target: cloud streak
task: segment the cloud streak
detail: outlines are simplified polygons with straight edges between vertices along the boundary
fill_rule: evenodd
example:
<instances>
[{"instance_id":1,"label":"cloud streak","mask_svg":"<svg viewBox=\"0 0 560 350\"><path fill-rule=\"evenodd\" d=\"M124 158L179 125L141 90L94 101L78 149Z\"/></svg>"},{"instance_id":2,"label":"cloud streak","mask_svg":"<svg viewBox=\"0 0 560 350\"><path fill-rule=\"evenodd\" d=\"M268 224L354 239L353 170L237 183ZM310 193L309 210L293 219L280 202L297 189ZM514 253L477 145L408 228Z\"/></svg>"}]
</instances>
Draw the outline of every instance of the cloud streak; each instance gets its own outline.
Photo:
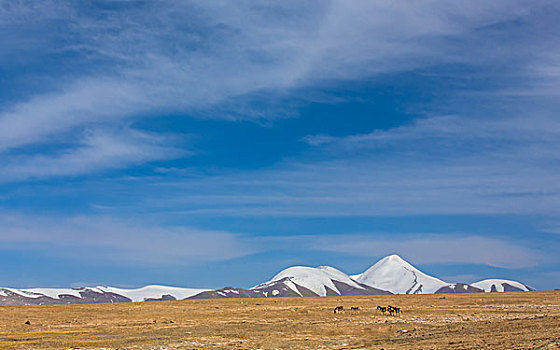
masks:
<instances>
[{"instance_id":1,"label":"cloud streak","mask_svg":"<svg viewBox=\"0 0 560 350\"><path fill-rule=\"evenodd\" d=\"M0 218L0 240L5 249L15 248L28 250L49 256L73 260L85 260L89 263L99 263L111 266L194 266L233 259L274 250L289 250L296 246L299 250L331 252L369 259L379 258L391 253L399 254L415 264L473 264L511 269L530 268L557 260L554 254L544 249L538 249L513 241L489 237L473 235L419 233L415 234L351 233L332 235L267 236L245 235L222 231L204 230L181 226L161 226L115 219L105 216L81 216L52 218L13 214L2 214Z\"/></svg>"},{"instance_id":2,"label":"cloud streak","mask_svg":"<svg viewBox=\"0 0 560 350\"><path fill-rule=\"evenodd\" d=\"M82 73L76 75L73 69L66 72L54 64L53 69L61 75L60 84L48 92L32 96L13 104L5 104L0 113L0 150L40 141L46 136L61 133L71 128L97 122L110 123L116 120L169 111L180 112L204 109L250 93L290 89L317 84L321 81L350 79L433 64L435 55L446 44L437 38L463 34L476 28L523 15L528 9L520 2L495 2L491 5L478 1L459 6L450 6L439 2L399 5L394 3L349 1L309 2L289 2L258 4L248 1L230 5L222 3L191 1L182 3L162 1L152 4L138 3L117 3L80 6L68 3L50 3L40 6L31 1L28 5L7 5L1 14L6 34L16 35L26 31L26 18L38 16L43 20L27 25L42 33L61 25L68 30L48 39L38 54L50 58L61 54L66 65L83 67ZM8 55L29 55L7 46L2 51ZM438 60L456 60L442 54ZM397 31L392 24L396 22L401 23ZM51 14L44 18L39 13Z\"/></svg>"},{"instance_id":3,"label":"cloud streak","mask_svg":"<svg viewBox=\"0 0 560 350\"><path fill-rule=\"evenodd\" d=\"M66 176L76 176L113 169L118 169L153 161L161 161L188 156L189 152L178 147L169 145L172 136L157 135L128 128L120 128L115 130L89 129L78 147L73 147L47 155L40 154L36 155L22 155L12 156L9 161L4 164L0 177L0 181L9 181Z\"/></svg>"},{"instance_id":4,"label":"cloud streak","mask_svg":"<svg viewBox=\"0 0 560 350\"><path fill-rule=\"evenodd\" d=\"M297 160L287 160L272 169L230 172L197 178L166 178L154 185L146 184L145 193L157 192L163 196L152 196L147 206L155 206L159 210L190 215L261 216L381 216L448 214L522 214L557 215L560 201L558 153L554 151L560 147L560 127L554 119L530 119L512 117L494 120L447 116L417 120L406 126L345 137L311 136L304 139L313 146L308 154ZM181 197L170 199L165 192L184 193Z\"/></svg>"},{"instance_id":5,"label":"cloud streak","mask_svg":"<svg viewBox=\"0 0 560 350\"><path fill-rule=\"evenodd\" d=\"M532 267L539 265L545 262L550 262L551 258L541 251L521 245L495 238L478 236L467 236L424 234L420 235L402 235L397 239L382 239L363 236L323 237L317 241L316 249L366 257L375 256L383 256L393 251L419 264L477 264L512 269Z\"/></svg>"},{"instance_id":6,"label":"cloud streak","mask_svg":"<svg viewBox=\"0 0 560 350\"><path fill-rule=\"evenodd\" d=\"M5 250L13 246L26 250L33 250L45 255L81 260L85 259L87 263L98 263L110 265L155 266L193 266L211 262L222 261L244 256L254 252L254 248L242 235L219 231L200 230L187 227L163 227L117 220L107 217L80 216L63 218L27 217L29 216L3 214L0 218L0 240Z\"/></svg>"}]
</instances>

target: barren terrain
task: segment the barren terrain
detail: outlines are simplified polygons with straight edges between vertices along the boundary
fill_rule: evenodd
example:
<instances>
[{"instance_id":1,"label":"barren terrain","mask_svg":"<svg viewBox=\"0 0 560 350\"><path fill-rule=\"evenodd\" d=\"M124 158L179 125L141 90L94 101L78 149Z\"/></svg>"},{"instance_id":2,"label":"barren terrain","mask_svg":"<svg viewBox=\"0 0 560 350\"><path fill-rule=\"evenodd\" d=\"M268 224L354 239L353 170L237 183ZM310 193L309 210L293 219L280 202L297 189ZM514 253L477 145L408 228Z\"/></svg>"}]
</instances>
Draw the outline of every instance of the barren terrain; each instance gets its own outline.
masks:
<instances>
[{"instance_id":1,"label":"barren terrain","mask_svg":"<svg viewBox=\"0 0 560 350\"><path fill-rule=\"evenodd\" d=\"M493 349L560 349L560 292L517 292L513 293L490 293L431 295L405 295L338 297L193 300L162 302L78 305L13 306L0 306L0 349L232 349ZM399 316L391 316L376 310L377 305L398 305L404 312ZM341 305L346 311L335 314L332 308ZM359 307L359 311L349 311L352 306Z\"/></svg>"}]
</instances>

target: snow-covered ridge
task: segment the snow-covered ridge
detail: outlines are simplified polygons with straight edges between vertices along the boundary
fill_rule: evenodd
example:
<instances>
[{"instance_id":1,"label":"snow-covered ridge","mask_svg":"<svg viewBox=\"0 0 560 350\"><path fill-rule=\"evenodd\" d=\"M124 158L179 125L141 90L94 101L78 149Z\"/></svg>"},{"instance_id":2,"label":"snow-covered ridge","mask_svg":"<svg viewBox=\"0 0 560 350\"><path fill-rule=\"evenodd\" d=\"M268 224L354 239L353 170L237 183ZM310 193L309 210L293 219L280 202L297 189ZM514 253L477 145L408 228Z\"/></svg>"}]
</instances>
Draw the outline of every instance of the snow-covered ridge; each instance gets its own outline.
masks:
<instances>
[{"instance_id":1,"label":"snow-covered ridge","mask_svg":"<svg viewBox=\"0 0 560 350\"><path fill-rule=\"evenodd\" d=\"M518 288L521 291L530 291L535 289L520 282L510 280L498 279L487 279L477 282L470 284L476 288L480 288L486 292L496 292L513 291Z\"/></svg>"},{"instance_id":2,"label":"snow-covered ridge","mask_svg":"<svg viewBox=\"0 0 560 350\"><path fill-rule=\"evenodd\" d=\"M209 290L207 289L201 289L174 287L155 285L150 285L135 289L128 289L105 286L78 288L33 288L25 289L3 288L2 289L26 298L39 298L43 296L58 300L63 296L72 296L78 298L83 298L83 294L90 292L101 294L110 293L116 294L127 298L134 302L156 299L161 299L167 296L170 296L178 300L187 298L197 294ZM1 296L7 296L6 292L0 290Z\"/></svg>"},{"instance_id":3,"label":"snow-covered ridge","mask_svg":"<svg viewBox=\"0 0 560 350\"><path fill-rule=\"evenodd\" d=\"M150 299L159 299L167 295L171 296L178 300L184 299L205 291L209 289L201 289L189 288L175 287L156 285L150 285L135 289L125 289L110 287L97 287L97 289L107 292L118 294L126 297L130 299L134 302L143 301Z\"/></svg>"}]
</instances>

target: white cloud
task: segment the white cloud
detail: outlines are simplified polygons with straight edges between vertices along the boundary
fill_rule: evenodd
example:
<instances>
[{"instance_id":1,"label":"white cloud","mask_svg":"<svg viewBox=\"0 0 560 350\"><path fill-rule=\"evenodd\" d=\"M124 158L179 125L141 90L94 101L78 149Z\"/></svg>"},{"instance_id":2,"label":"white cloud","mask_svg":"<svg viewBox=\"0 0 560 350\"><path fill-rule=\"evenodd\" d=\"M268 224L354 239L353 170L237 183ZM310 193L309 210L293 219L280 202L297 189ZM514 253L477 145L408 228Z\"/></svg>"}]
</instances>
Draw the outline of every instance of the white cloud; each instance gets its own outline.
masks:
<instances>
[{"instance_id":1,"label":"white cloud","mask_svg":"<svg viewBox=\"0 0 560 350\"><path fill-rule=\"evenodd\" d=\"M414 234L371 234L349 233L334 235L264 236L252 236L220 231L205 230L181 226L158 226L145 221L117 219L106 216L43 217L8 213L0 215L0 243L6 248L14 247L37 252L44 255L107 265L166 266L190 266L232 259L270 250L289 250L296 246L303 251L325 251L374 259L393 253L399 254L414 264L477 264L512 269L532 267L548 263L556 259L545 247L535 248L504 239L471 235L418 233Z\"/></svg>"},{"instance_id":2,"label":"white cloud","mask_svg":"<svg viewBox=\"0 0 560 350\"><path fill-rule=\"evenodd\" d=\"M187 227L163 227L103 217L81 216L61 218L50 218L33 216L2 214L0 218L0 241L5 248L14 245L26 250L34 250L45 255L82 260L86 262L113 265L133 265L140 266L163 265L185 266L190 265L199 265L210 262L227 260L251 254L255 250L243 236L229 232L200 230Z\"/></svg>"},{"instance_id":3,"label":"white cloud","mask_svg":"<svg viewBox=\"0 0 560 350\"><path fill-rule=\"evenodd\" d=\"M473 118L454 116L436 116L427 118L413 120L411 124L384 130L376 130L367 134L361 134L342 137L333 137L325 135L309 135L303 141L315 146L333 143L335 147L345 149L375 147L378 143L389 142L411 142L423 140L454 139L460 142L473 139L482 142L498 141L538 143L543 142L556 142L560 134L560 122L554 118L537 117L525 118L508 116L492 119Z\"/></svg>"},{"instance_id":4,"label":"white cloud","mask_svg":"<svg viewBox=\"0 0 560 350\"><path fill-rule=\"evenodd\" d=\"M550 261L551 257L542 251L502 239L472 235L434 234L423 233L414 235L400 234L391 237L386 234L382 235L349 234L341 235L302 236L296 237L276 237L271 239L285 245L296 244L301 248L313 250L327 251L365 257L382 257L393 253L398 254L413 264L475 264L512 269L532 267Z\"/></svg>"},{"instance_id":5,"label":"white cloud","mask_svg":"<svg viewBox=\"0 0 560 350\"><path fill-rule=\"evenodd\" d=\"M90 125L94 122L105 122L128 116L143 105L144 94L137 88L114 80L96 79L88 79L75 85L68 87L63 92L37 96L25 102L4 109L4 113L0 114L0 151L23 145L44 141L51 135L67 131L78 126Z\"/></svg>"},{"instance_id":6,"label":"white cloud","mask_svg":"<svg viewBox=\"0 0 560 350\"><path fill-rule=\"evenodd\" d=\"M280 90L305 86L327 80L363 78L378 73L412 68L457 59L442 53L443 39L524 14L528 7L521 2L502 1L492 2L477 1L453 6L440 1L434 1L402 5L391 2L369 2L353 1L256 3L244 1L233 4L203 1L112 4L117 8L50 2L40 7L34 1L16 6L5 3L0 14L6 35L14 36L55 31L57 35L45 38L46 42L38 46L38 56L68 53L63 60L64 64L83 68L81 74L54 67L61 85L51 92L31 96L15 104L4 104L0 113L0 150L41 141L44 137L94 122L112 123L116 120L165 111L179 111L207 108L240 96L262 90ZM18 56L28 57L30 52L7 47L0 50L14 61ZM30 18L40 19L35 24Z\"/></svg>"},{"instance_id":7,"label":"white cloud","mask_svg":"<svg viewBox=\"0 0 560 350\"><path fill-rule=\"evenodd\" d=\"M169 146L172 135L165 136L160 134L156 135L127 128L119 128L114 130L94 129L88 130L78 146L49 154L11 156L4 164L0 176L0 182L5 181L23 180L31 178L45 178L57 176L75 176L112 169L125 168L130 166L152 161L158 161L187 156L190 153L175 146Z\"/></svg>"},{"instance_id":8,"label":"white cloud","mask_svg":"<svg viewBox=\"0 0 560 350\"><path fill-rule=\"evenodd\" d=\"M558 222L553 221L549 221L544 223L540 226L540 231L543 232L554 234L560 234L560 223Z\"/></svg>"},{"instance_id":9,"label":"white cloud","mask_svg":"<svg viewBox=\"0 0 560 350\"><path fill-rule=\"evenodd\" d=\"M48 93L32 95L23 101L3 104L0 113L0 160L8 165L3 173L4 180L57 175L74 175L168 158L176 149L164 140L155 144L115 133L104 146L88 137L63 153L31 156L14 155L5 150L43 142L64 142L69 129L80 134L88 128L118 124L121 120L171 111L197 110L206 117L233 117L229 114L212 113L222 104L237 105L240 96L265 91L287 90L334 81L360 79L380 73L457 62L475 65L490 61L502 65L515 50L524 59L514 65L530 77L555 76L554 54L539 54L535 61L534 48L543 44L532 34L535 45L527 53L512 42L486 32L520 16L528 16L541 5L518 1L472 1L454 5L442 0L412 3L344 1L255 3L249 0L233 4L207 1L177 2L163 1L149 4L113 3L119 10L87 8L52 1L37 9L37 3L3 3L0 22L25 33L27 19L34 17L41 19L33 28L50 28L53 20L67 23L67 31L40 47L39 58L57 52L70 52L63 64L84 65L84 71L61 72L60 85ZM538 213L556 214L560 200L557 175L558 124L555 117L540 117L529 108L526 116L495 119L495 113L476 118L468 116L431 117L397 128L341 138L311 135L305 140L318 147L317 158L286 161L272 169L221 174L203 180L162 182L153 197L151 187L142 189L150 199L146 206L160 205L176 212L178 203L185 213L236 215L366 215ZM182 199L158 201L160 190L183 194ZM263 118L267 113L249 110L242 113ZM487 50L499 40L501 50ZM9 46L0 52L17 56ZM381 146L385 155L374 151ZM135 151L122 145L134 145Z\"/></svg>"},{"instance_id":10,"label":"white cloud","mask_svg":"<svg viewBox=\"0 0 560 350\"><path fill-rule=\"evenodd\" d=\"M386 130L377 130L371 133L340 138L323 136L306 138L313 146L312 153L297 160L287 160L272 169L232 172L202 179L168 180L158 184L158 191L186 194L174 200L153 198L145 205L157 205L175 212L179 206L183 214L229 215L237 216L385 216L447 214L524 214L557 215L560 201L559 164L557 150L560 146L560 128L557 120L544 118L505 118L498 120L450 117L435 117L417 121L408 125ZM147 193L153 191L148 186ZM194 207L189 202L198 203Z\"/></svg>"}]
</instances>

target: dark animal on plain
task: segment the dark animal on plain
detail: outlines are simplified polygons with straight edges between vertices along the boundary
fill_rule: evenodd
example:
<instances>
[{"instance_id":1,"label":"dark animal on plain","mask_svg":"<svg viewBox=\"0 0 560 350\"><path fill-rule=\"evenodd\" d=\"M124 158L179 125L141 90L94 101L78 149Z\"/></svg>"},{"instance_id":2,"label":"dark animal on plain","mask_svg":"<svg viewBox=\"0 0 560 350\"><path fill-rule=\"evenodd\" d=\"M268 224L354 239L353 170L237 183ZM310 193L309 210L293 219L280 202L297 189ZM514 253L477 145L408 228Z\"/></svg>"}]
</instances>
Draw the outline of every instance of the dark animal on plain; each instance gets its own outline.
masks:
<instances>
[{"instance_id":1,"label":"dark animal on plain","mask_svg":"<svg viewBox=\"0 0 560 350\"><path fill-rule=\"evenodd\" d=\"M388 305L387 307L387 311L389 311L389 314L392 316L399 314L401 311L399 307L395 307L395 306Z\"/></svg>"},{"instance_id":2,"label":"dark animal on plain","mask_svg":"<svg viewBox=\"0 0 560 350\"><path fill-rule=\"evenodd\" d=\"M31 325L30 321L29 320L24 323L27 325Z\"/></svg>"},{"instance_id":3,"label":"dark animal on plain","mask_svg":"<svg viewBox=\"0 0 560 350\"><path fill-rule=\"evenodd\" d=\"M333 311L335 314L340 312L344 311L344 307L342 306L339 306L335 307Z\"/></svg>"},{"instance_id":4,"label":"dark animal on plain","mask_svg":"<svg viewBox=\"0 0 560 350\"><path fill-rule=\"evenodd\" d=\"M377 305L377 310L379 310L384 314L387 310L387 308L386 307L378 306Z\"/></svg>"},{"instance_id":5,"label":"dark animal on plain","mask_svg":"<svg viewBox=\"0 0 560 350\"><path fill-rule=\"evenodd\" d=\"M359 307L351 307L351 311L359 311Z\"/></svg>"}]
</instances>

